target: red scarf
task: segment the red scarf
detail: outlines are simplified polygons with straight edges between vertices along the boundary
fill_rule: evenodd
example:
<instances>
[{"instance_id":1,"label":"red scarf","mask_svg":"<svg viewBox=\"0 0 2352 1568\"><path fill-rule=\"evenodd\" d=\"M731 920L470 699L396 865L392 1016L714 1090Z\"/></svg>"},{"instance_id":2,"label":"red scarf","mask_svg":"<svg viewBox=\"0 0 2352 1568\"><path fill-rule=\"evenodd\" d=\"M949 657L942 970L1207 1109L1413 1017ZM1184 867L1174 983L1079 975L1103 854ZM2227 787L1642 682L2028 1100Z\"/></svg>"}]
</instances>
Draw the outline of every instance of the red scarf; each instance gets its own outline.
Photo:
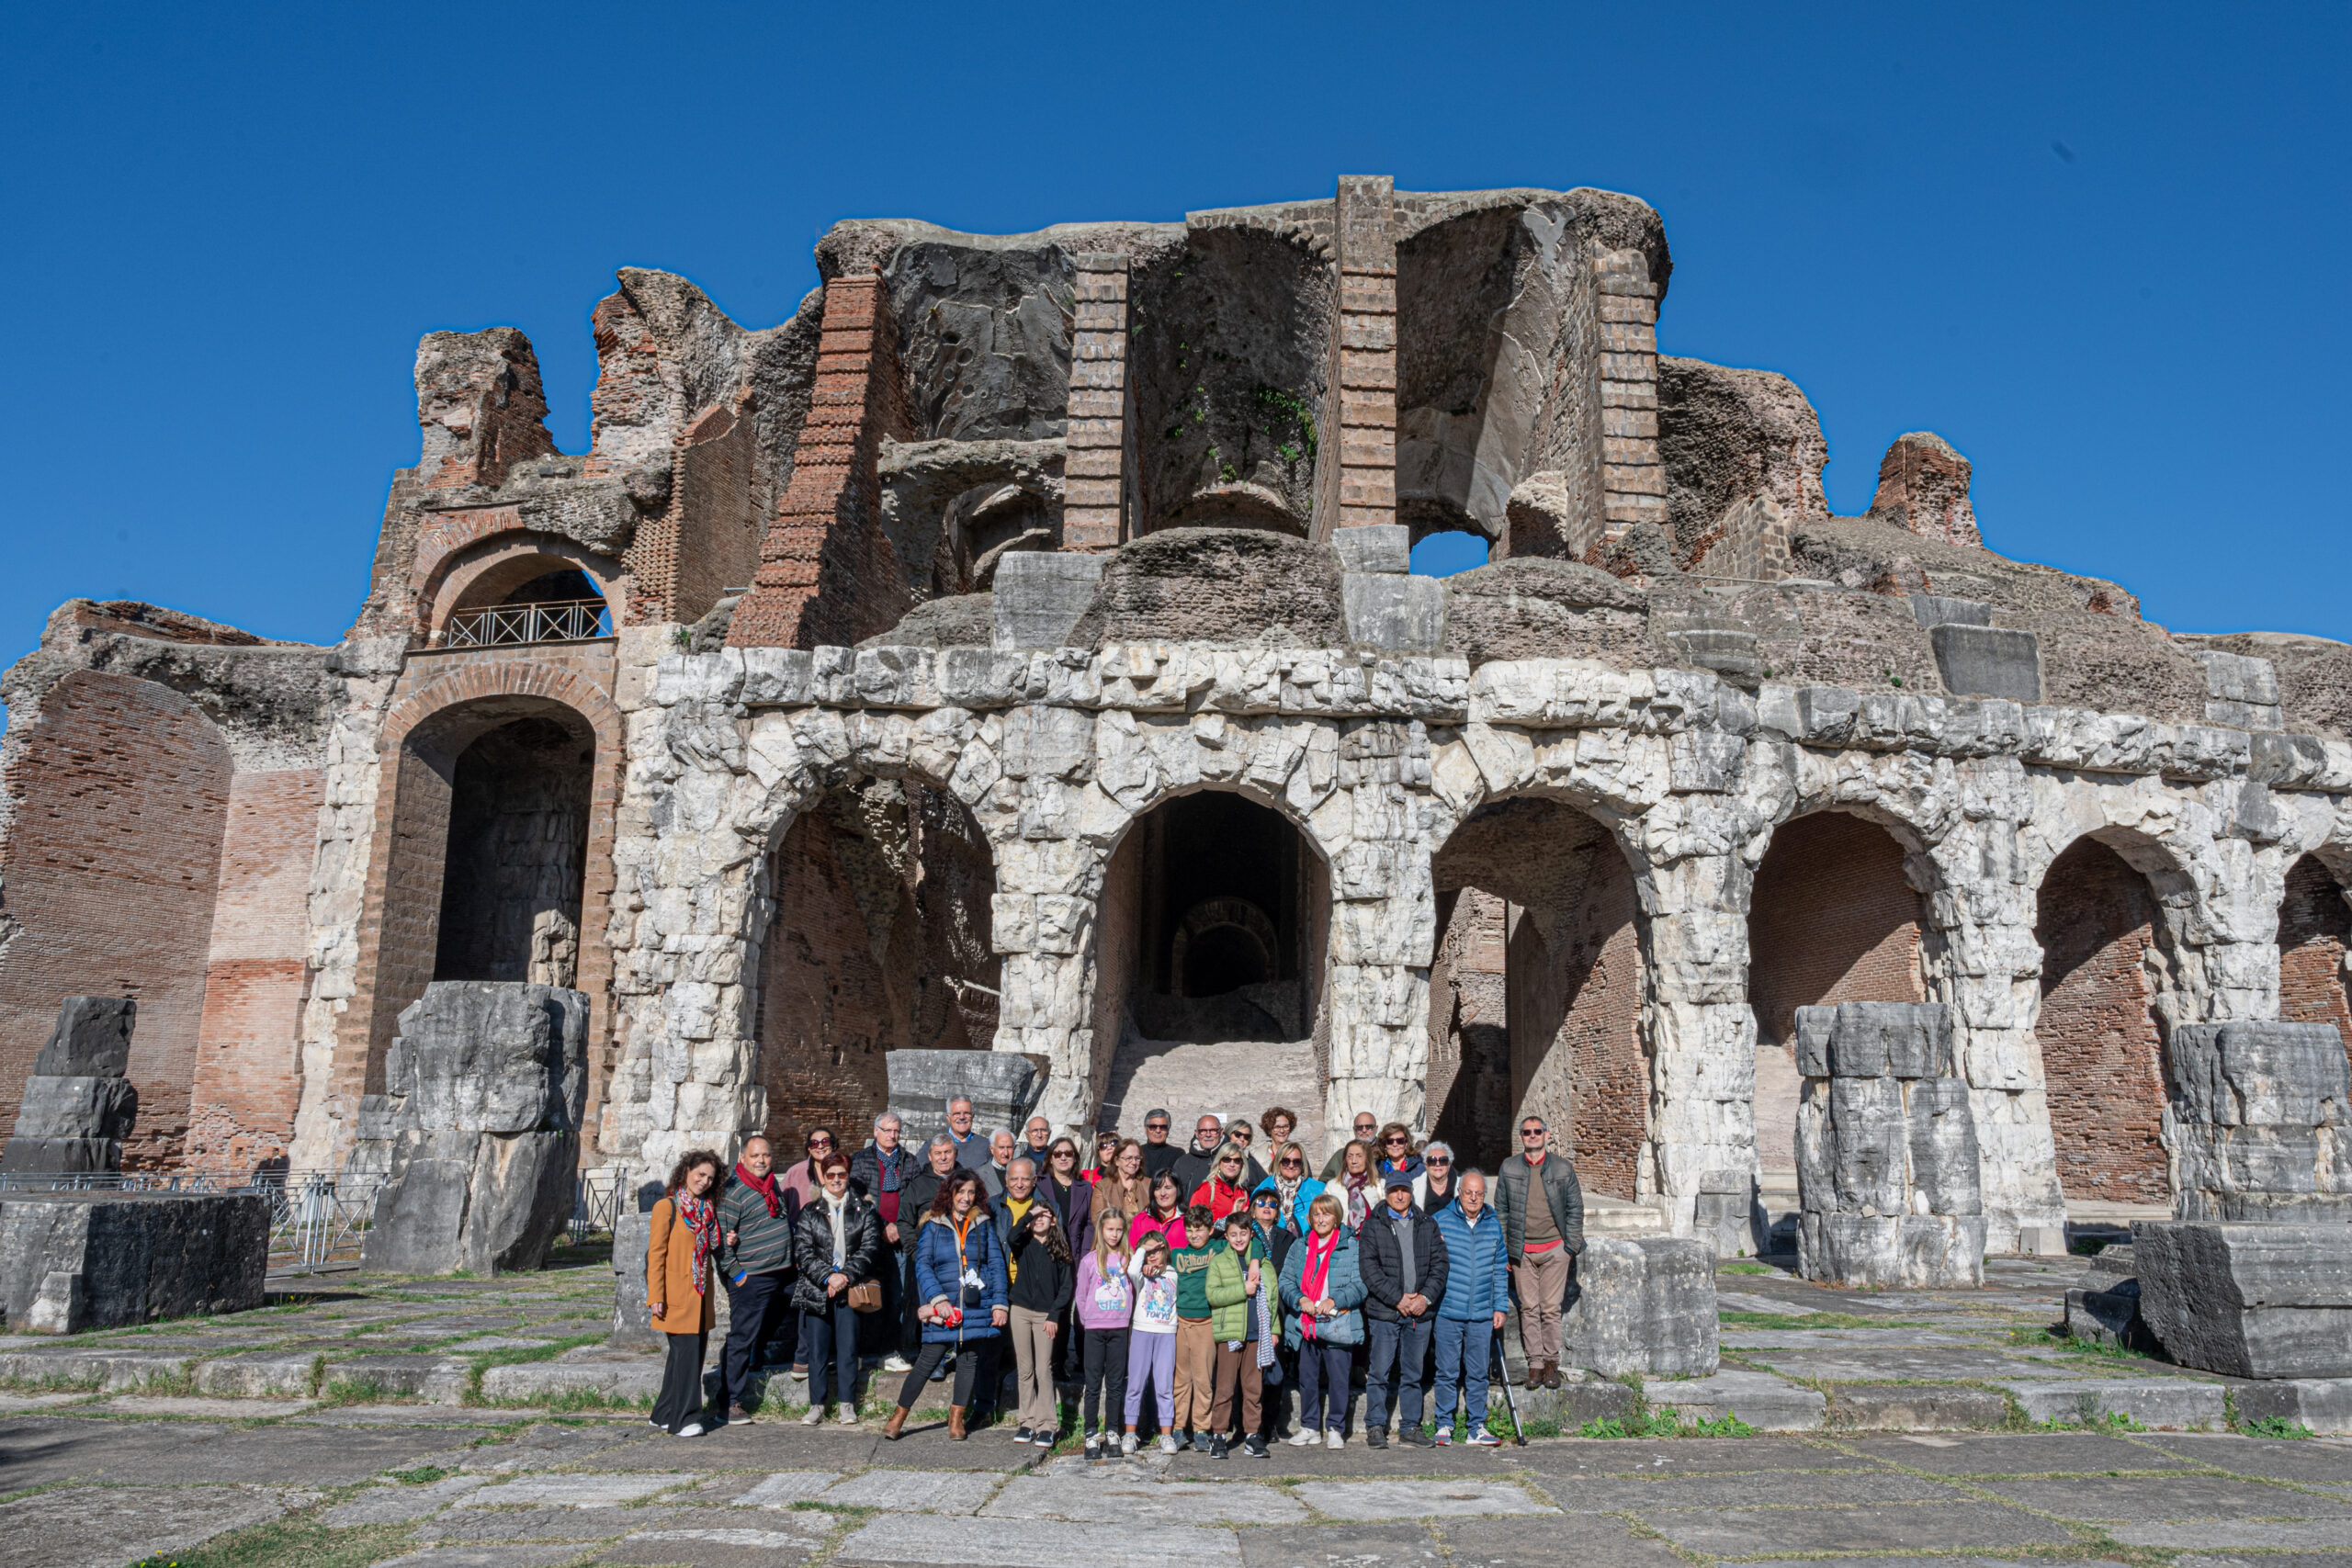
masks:
<instances>
[{"instance_id":1,"label":"red scarf","mask_svg":"<svg viewBox=\"0 0 2352 1568\"><path fill-rule=\"evenodd\" d=\"M717 1207L707 1199L695 1198L682 1189L675 1196L674 1206L680 1221L687 1226L694 1237L694 1278L696 1293L706 1293L709 1254L718 1238Z\"/></svg>"},{"instance_id":2,"label":"red scarf","mask_svg":"<svg viewBox=\"0 0 2352 1568\"><path fill-rule=\"evenodd\" d=\"M737 1179L761 1194L764 1201L771 1219L780 1217L781 1203L774 1169L765 1178L753 1176L740 1161L734 1168L734 1175Z\"/></svg>"},{"instance_id":3,"label":"red scarf","mask_svg":"<svg viewBox=\"0 0 2352 1568\"><path fill-rule=\"evenodd\" d=\"M1302 1302L1301 1324L1303 1336L1309 1339L1317 1338L1317 1317L1311 1309L1311 1303L1323 1298L1328 1292L1329 1269L1338 1244L1340 1234L1336 1228L1327 1237L1312 1232L1306 1239L1307 1253L1302 1267L1300 1284Z\"/></svg>"}]
</instances>

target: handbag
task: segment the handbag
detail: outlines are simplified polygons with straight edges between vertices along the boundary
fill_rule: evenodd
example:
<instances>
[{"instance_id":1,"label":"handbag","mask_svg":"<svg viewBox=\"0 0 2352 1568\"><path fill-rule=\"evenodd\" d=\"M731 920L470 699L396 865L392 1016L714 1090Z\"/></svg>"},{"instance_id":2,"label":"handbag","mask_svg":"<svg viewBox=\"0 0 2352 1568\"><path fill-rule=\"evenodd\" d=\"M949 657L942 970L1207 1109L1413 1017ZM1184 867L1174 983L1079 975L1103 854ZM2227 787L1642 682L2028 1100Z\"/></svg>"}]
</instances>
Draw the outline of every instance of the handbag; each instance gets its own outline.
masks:
<instances>
[{"instance_id":1,"label":"handbag","mask_svg":"<svg viewBox=\"0 0 2352 1568\"><path fill-rule=\"evenodd\" d=\"M879 1311L883 1304L882 1288L879 1280L867 1280L851 1284L846 1291L847 1304L854 1311L863 1314Z\"/></svg>"}]
</instances>

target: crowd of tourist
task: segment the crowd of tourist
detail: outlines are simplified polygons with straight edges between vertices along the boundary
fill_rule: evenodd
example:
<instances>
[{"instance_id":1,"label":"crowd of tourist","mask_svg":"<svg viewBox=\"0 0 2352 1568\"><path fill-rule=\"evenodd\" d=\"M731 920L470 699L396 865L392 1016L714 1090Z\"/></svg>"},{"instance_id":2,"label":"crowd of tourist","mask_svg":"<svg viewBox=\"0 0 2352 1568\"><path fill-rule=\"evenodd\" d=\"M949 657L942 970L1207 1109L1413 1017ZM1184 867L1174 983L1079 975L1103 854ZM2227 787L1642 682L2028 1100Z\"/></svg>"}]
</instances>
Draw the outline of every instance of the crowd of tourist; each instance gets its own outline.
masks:
<instances>
[{"instance_id":1,"label":"crowd of tourist","mask_svg":"<svg viewBox=\"0 0 2352 1568\"><path fill-rule=\"evenodd\" d=\"M1359 1388L1363 1442L1436 1444L1493 1444L1485 1416L1503 1326L1517 1314L1530 1385L1559 1386L1562 1310L1582 1234L1582 1196L1569 1158L1550 1153L1543 1117L1521 1118L1519 1150L1492 1174L1458 1168L1452 1148L1363 1112L1313 1175L1293 1111L1275 1106L1252 1123L1203 1113L1187 1145L1170 1144L1170 1113L1149 1111L1142 1142L1101 1133L1090 1152L1035 1116L1022 1132L977 1130L971 1102L959 1099L920 1155L902 1145L900 1118L885 1111L863 1148L844 1154L830 1128L809 1132L804 1159L779 1172L767 1138L752 1135L730 1169L710 1150L681 1157L650 1219L646 1280L652 1322L670 1348L653 1424L682 1438L753 1416L763 1347L781 1321L797 1331L794 1368L807 1368L807 1423L857 1424L854 1385L862 1357L902 1379L882 1435L897 1440L927 1382L950 1379L948 1435L956 1440L997 1416L1008 1347L1015 1372L1014 1440L1048 1447L1077 1435L1091 1457L1159 1448L1266 1458L1271 1442L1342 1449ZM718 1399L706 1397L704 1363L720 1284L730 1304Z\"/></svg>"}]
</instances>

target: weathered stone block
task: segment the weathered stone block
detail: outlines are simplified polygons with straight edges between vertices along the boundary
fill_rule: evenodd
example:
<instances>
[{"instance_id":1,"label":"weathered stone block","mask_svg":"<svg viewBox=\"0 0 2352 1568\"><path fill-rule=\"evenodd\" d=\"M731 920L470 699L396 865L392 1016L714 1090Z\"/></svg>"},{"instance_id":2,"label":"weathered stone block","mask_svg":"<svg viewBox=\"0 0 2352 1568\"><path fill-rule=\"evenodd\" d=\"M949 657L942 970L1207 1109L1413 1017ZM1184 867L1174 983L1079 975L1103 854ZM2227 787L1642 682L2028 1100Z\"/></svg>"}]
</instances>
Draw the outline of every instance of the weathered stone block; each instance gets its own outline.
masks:
<instances>
[{"instance_id":1,"label":"weathered stone block","mask_svg":"<svg viewBox=\"0 0 2352 1568\"><path fill-rule=\"evenodd\" d=\"M122 1077L33 1075L26 1080L14 1137L17 1139L120 1140L128 1136L135 1120L139 1099L134 1085Z\"/></svg>"},{"instance_id":2,"label":"weathered stone block","mask_svg":"<svg viewBox=\"0 0 2352 1568\"><path fill-rule=\"evenodd\" d=\"M1406 525L1397 524L1347 526L1334 530L1330 538L1340 555L1343 570L1348 572L1404 574L1409 572L1410 530Z\"/></svg>"},{"instance_id":3,"label":"weathered stone block","mask_svg":"<svg viewBox=\"0 0 2352 1568\"><path fill-rule=\"evenodd\" d=\"M2246 1378L2352 1377L2352 1224L2171 1221L2135 1223L2133 1248L2143 1317L2170 1357L2182 1365Z\"/></svg>"},{"instance_id":4,"label":"weathered stone block","mask_svg":"<svg viewBox=\"0 0 2352 1568\"><path fill-rule=\"evenodd\" d=\"M115 1172L120 1169L120 1143L112 1139L11 1137L0 1154L0 1168L13 1173L71 1174Z\"/></svg>"},{"instance_id":5,"label":"weathered stone block","mask_svg":"<svg viewBox=\"0 0 2352 1568\"><path fill-rule=\"evenodd\" d=\"M1922 1078L1949 1076L1953 1069L1949 1010L1939 1005L1864 1001L1796 1010L1800 1072L1812 1077Z\"/></svg>"},{"instance_id":6,"label":"weathered stone block","mask_svg":"<svg viewBox=\"0 0 2352 1568\"><path fill-rule=\"evenodd\" d=\"M2237 1418L2243 1423L2276 1418L2299 1423L2322 1435L2352 1434L2352 1379L2284 1379L2241 1385L2234 1390Z\"/></svg>"},{"instance_id":7,"label":"weathered stone block","mask_svg":"<svg viewBox=\"0 0 2352 1568\"><path fill-rule=\"evenodd\" d=\"M1719 1352L1713 1247L1699 1241L1668 1237L1591 1238L1577 1258L1563 1329L1565 1359L1613 1378L1629 1373L1674 1377L1706 1376L1717 1370Z\"/></svg>"},{"instance_id":8,"label":"weathered stone block","mask_svg":"<svg viewBox=\"0 0 2352 1568\"><path fill-rule=\"evenodd\" d=\"M1946 624L1986 627L1991 626L1991 604L1983 602L1931 594L1913 593L1908 596L1917 625L1928 630Z\"/></svg>"},{"instance_id":9,"label":"weathered stone block","mask_svg":"<svg viewBox=\"0 0 2352 1568\"><path fill-rule=\"evenodd\" d=\"M2092 1344L2144 1352L2155 1350L2157 1342L2141 1315L2139 1284L2133 1280L2123 1281L2124 1288L2108 1292L2071 1288L2064 1294L2064 1330L2069 1337Z\"/></svg>"},{"instance_id":10,"label":"weathered stone block","mask_svg":"<svg viewBox=\"0 0 2352 1568\"><path fill-rule=\"evenodd\" d=\"M1652 1404L1671 1411L1683 1420L1696 1422L1735 1416L1750 1427L1768 1431L1815 1431L1824 1427L1827 1402L1825 1394L1763 1371L1727 1370L1687 1382L1652 1383L1644 1393Z\"/></svg>"},{"instance_id":11,"label":"weathered stone block","mask_svg":"<svg viewBox=\"0 0 2352 1568\"><path fill-rule=\"evenodd\" d=\"M1344 574L1342 587L1348 642L1392 651L1437 651L1444 646L1446 598L1442 583L1437 579L1387 573L1350 571Z\"/></svg>"},{"instance_id":12,"label":"weathered stone block","mask_svg":"<svg viewBox=\"0 0 2352 1568\"><path fill-rule=\"evenodd\" d=\"M2037 637L2033 632L1951 623L1933 626L1928 636L1946 690L1957 695L1976 695L2006 698L2025 704L2041 701L2041 682Z\"/></svg>"},{"instance_id":13,"label":"weathered stone block","mask_svg":"<svg viewBox=\"0 0 2352 1568\"><path fill-rule=\"evenodd\" d=\"M62 1334L198 1314L242 1310L261 1304L267 1261L270 1215L267 1201L257 1195L61 1191L0 1195L0 1306L15 1331Z\"/></svg>"},{"instance_id":14,"label":"weathered stone block","mask_svg":"<svg viewBox=\"0 0 2352 1568\"><path fill-rule=\"evenodd\" d=\"M1107 558L1100 555L1023 551L1006 555L1000 560L993 581L994 644L997 649L1049 649L1066 645L1075 626L1091 605Z\"/></svg>"},{"instance_id":15,"label":"weathered stone block","mask_svg":"<svg viewBox=\"0 0 2352 1568\"><path fill-rule=\"evenodd\" d=\"M66 997L51 1034L37 1056L32 1070L33 1076L121 1077L126 1074L137 1009L134 998Z\"/></svg>"},{"instance_id":16,"label":"weathered stone block","mask_svg":"<svg viewBox=\"0 0 2352 1568\"><path fill-rule=\"evenodd\" d=\"M2340 1034L2333 1025L2271 1021L2186 1024L2174 1029L2165 1057L2171 1096L2166 1116L2177 1168L2177 1212L2180 1218L2256 1221L2323 1221L2352 1218L2352 1080Z\"/></svg>"},{"instance_id":17,"label":"weathered stone block","mask_svg":"<svg viewBox=\"0 0 2352 1568\"><path fill-rule=\"evenodd\" d=\"M989 1051L903 1051L886 1053L889 1106L901 1115L905 1139L915 1148L944 1128L947 1101L960 1095L972 1100L976 1125L984 1130L996 1126L1021 1127L1043 1096L1047 1074L1044 1061L1029 1054Z\"/></svg>"}]
</instances>

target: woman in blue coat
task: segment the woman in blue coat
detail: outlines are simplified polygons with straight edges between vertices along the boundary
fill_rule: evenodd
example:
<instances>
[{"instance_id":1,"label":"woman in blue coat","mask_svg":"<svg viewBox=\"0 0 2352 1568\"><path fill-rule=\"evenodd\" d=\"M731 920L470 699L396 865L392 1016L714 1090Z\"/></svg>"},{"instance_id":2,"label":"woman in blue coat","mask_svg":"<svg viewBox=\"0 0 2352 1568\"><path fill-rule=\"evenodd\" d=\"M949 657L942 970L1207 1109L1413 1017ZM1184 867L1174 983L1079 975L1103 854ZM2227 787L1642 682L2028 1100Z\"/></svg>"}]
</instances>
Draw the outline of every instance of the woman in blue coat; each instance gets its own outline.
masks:
<instances>
[{"instance_id":1,"label":"woman in blue coat","mask_svg":"<svg viewBox=\"0 0 2352 1568\"><path fill-rule=\"evenodd\" d=\"M1279 1276L1285 1344L1297 1348L1301 1405L1298 1431L1289 1441L1296 1447L1320 1442L1332 1450L1344 1447L1351 1352L1366 1339L1362 1306L1366 1294L1358 1262L1357 1238L1344 1224L1345 1210L1340 1200L1328 1191L1317 1195L1309 1204L1310 1230L1290 1248Z\"/></svg>"},{"instance_id":2,"label":"woman in blue coat","mask_svg":"<svg viewBox=\"0 0 2352 1568\"><path fill-rule=\"evenodd\" d=\"M1308 1210L1313 1199L1324 1190L1325 1183L1306 1174L1305 1150L1295 1142L1286 1142L1269 1151L1269 1160L1273 1171L1258 1184L1257 1191L1272 1190L1275 1195L1280 1226L1297 1235L1305 1235L1310 1228Z\"/></svg>"},{"instance_id":3,"label":"woman in blue coat","mask_svg":"<svg viewBox=\"0 0 2352 1568\"><path fill-rule=\"evenodd\" d=\"M954 1394L949 1415L949 1438L961 1441L967 1435L965 1419L983 1359L978 1348L1001 1335L1009 1318L1009 1279L1005 1257L975 1172L961 1168L944 1181L918 1229L914 1258L922 1350L884 1429L886 1438L897 1439L914 1402L943 1359L956 1354Z\"/></svg>"}]
</instances>

